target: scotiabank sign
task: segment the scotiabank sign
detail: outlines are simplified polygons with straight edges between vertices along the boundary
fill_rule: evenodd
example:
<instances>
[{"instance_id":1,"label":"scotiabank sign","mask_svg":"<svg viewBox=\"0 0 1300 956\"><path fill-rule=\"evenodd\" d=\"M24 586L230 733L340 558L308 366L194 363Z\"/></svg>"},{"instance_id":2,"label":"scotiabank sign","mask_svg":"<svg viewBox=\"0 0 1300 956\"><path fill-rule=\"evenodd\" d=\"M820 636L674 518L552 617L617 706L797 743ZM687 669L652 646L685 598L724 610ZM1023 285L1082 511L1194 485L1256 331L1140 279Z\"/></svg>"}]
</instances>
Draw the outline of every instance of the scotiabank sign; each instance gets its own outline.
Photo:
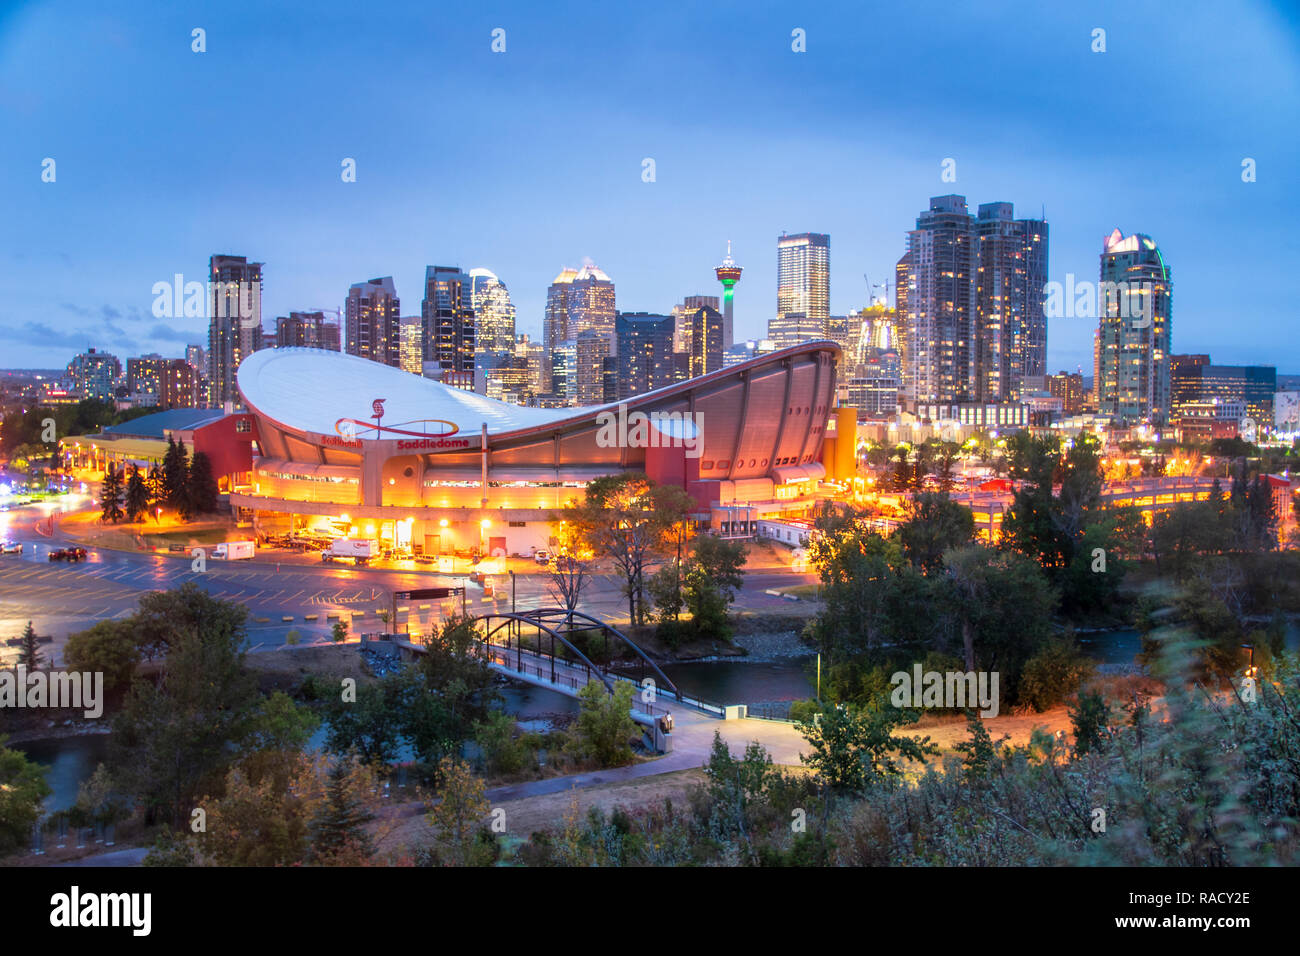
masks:
<instances>
[{"instance_id":1,"label":"scotiabank sign","mask_svg":"<svg viewBox=\"0 0 1300 956\"><path fill-rule=\"evenodd\" d=\"M320 435L320 444L333 447L344 447L358 449L362 449L363 445L361 440L334 435Z\"/></svg>"}]
</instances>

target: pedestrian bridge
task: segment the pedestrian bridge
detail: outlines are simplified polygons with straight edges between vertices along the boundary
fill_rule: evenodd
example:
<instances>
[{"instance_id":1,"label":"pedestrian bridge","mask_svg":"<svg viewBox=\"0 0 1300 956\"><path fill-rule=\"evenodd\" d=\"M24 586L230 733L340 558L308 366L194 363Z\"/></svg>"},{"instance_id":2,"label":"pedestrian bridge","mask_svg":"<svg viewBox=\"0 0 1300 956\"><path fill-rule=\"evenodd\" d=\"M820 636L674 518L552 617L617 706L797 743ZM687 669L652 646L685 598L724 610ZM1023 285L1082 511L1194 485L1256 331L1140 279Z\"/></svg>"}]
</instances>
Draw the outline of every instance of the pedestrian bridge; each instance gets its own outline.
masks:
<instances>
[{"instance_id":1,"label":"pedestrian bridge","mask_svg":"<svg viewBox=\"0 0 1300 956\"><path fill-rule=\"evenodd\" d=\"M671 750L670 717L673 708L687 707L712 717L724 717L726 708L682 693L655 662L620 630L590 615L561 608L544 608L514 612L494 612L471 618L483 635L477 646L491 669L507 677L576 698L580 690L593 681L600 681L611 695L618 680L634 684L632 719L645 727L657 750ZM426 652L422 644L403 643L403 647L416 654Z\"/></svg>"}]
</instances>

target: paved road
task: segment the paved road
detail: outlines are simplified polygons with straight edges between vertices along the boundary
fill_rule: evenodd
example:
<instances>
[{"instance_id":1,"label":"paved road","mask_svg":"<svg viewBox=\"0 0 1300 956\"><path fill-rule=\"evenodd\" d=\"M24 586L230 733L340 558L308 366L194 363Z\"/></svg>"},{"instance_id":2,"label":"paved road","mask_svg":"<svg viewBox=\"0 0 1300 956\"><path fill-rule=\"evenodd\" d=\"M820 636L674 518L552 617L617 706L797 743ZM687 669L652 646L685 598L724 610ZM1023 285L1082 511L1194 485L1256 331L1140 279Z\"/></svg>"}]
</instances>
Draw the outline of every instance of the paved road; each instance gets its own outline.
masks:
<instances>
[{"instance_id":1,"label":"paved road","mask_svg":"<svg viewBox=\"0 0 1300 956\"><path fill-rule=\"evenodd\" d=\"M16 637L30 619L39 634L54 636L50 648L57 656L67 635L102 619L129 617L143 593L195 582L215 596L245 604L250 610L250 636L254 651L281 646L289 630L297 630L304 641L327 639L330 613L365 616L353 620L352 632L385 630L376 612L398 608L398 629L426 633L440 616L439 601L395 602L392 593L406 589L462 585L464 576L412 571L394 571L296 563L229 562L209 560L203 573L194 571L189 556L121 552L91 547L87 561L74 564L49 561L49 551L73 543L58 530L57 512L87 505L84 498L59 505L32 505L0 513L0 537L23 542L23 555L0 555L0 638ZM774 569L749 574L737 606L758 609L788 606L780 599L763 591L811 582L812 576ZM606 619L616 619L627 607L618 575L597 573L584 596L583 610ZM518 574L515 587L515 604L520 609L554 605L545 574ZM495 601L484 600L481 587L468 585L464 604L472 610L510 606L510 590L501 587ZM15 658L17 650L0 644L0 664ZM56 519L52 535L44 533L51 512ZM453 599L442 602L449 611L461 602Z\"/></svg>"}]
</instances>

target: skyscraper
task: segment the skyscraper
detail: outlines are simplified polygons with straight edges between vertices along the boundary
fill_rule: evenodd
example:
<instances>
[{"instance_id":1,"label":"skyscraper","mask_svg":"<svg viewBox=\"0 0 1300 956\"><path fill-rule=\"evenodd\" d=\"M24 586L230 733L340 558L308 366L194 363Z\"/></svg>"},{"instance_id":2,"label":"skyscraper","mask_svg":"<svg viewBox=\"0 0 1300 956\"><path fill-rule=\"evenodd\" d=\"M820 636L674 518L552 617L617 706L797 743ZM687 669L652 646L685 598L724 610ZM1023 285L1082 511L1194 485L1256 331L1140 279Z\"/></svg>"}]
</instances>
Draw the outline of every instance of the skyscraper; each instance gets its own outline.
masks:
<instances>
[{"instance_id":1,"label":"skyscraper","mask_svg":"<svg viewBox=\"0 0 1300 956\"><path fill-rule=\"evenodd\" d=\"M615 335L615 287L613 281L593 264L589 263L579 270L568 285L567 296L567 337L576 338L579 333L590 330L605 336L611 343L611 355L616 348Z\"/></svg>"},{"instance_id":2,"label":"skyscraper","mask_svg":"<svg viewBox=\"0 0 1300 956\"><path fill-rule=\"evenodd\" d=\"M262 347L261 289L262 285L262 263L249 263L246 257L218 254L210 257L209 282L209 320L208 371L209 405L220 408L226 401L239 402L236 375L237 368L244 358Z\"/></svg>"},{"instance_id":3,"label":"skyscraper","mask_svg":"<svg viewBox=\"0 0 1300 956\"><path fill-rule=\"evenodd\" d=\"M1044 220L1014 219L1012 203L996 202L979 205L975 227L978 243L974 364L974 400L987 403L1019 400L1022 378L1046 375L1046 342L1047 328L1044 287L1047 281L1048 257L1048 226Z\"/></svg>"},{"instance_id":4,"label":"skyscraper","mask_svg":"<svg viewBox=\"0 0 1300 956\"><path fill-rule=\"evenodd\" d=\"M931 198L929 209L918 216L915 229L908 232L908 250L900 266L898 283L899 313L903 334L904 394L913 403L947 403L970 400L975 391L975 365L973 355L976 307L976 240L973 222L964 196L951 195Z\"/></svg>"},{"instance_id":5,"label":"skyscraper","mask_svg":"<svg viewBox=\"0 0 1300 956\"><path fill-rule=\"evenodd\" d=\"M722 341L724 350L734 345L734 319L733 310L734 288L739 281L743 270L733 259L731 253L731 243L729 239L727 253L722 263L715 268L715 275L723 287L724 292Z\"/></svg>"},{"instance_id":6,"label":"skyscraper","mask_svg":"<svg viewBox=\"0 0 1300 956\"><path fill-rule=\"evenodd\" d=\"M577 270L565 268L559 273L548 288L543 327L543 363L541 372L544 391L562 395L563 391L555 374L553 357L559 344L571 338L568 327L568 291L573 280L577 275Z\"/></svg>"},{"instance_id":7,"label":"skyscraper","mask_svg":"<svg viewBox=\"0 0 1300 956\"><path fill-rule=\"evenodd\" d=\"M420 316L407 316L400 319L400 354L401 368L411 374L421 375L423 366L422 325Z\"/></svg>"},{"instance_id":8,"label":"skyscraper","mask_svg":"<svg viewBox=\"0 0 1300 956\"><path fill-rule=\"evenodd\" d=\"M970 214L964 195L931 197L929 209L917 217L916 228L908 233L908 251L897 264L897 305L901 327L905 394L910 403L1007 402L1019 399L1024 378L1045 375L1047 328L1044 291L1048 266L1048 228L1045 219L1014 219L1013 204L1004 202L980 204L977 217Z\"/></svg>"},{"instance_id":9,"label":"skyscraper","mask_svg":"<svg viewBox=\"0 0 1300 956\"><path fill-rule=\"evenodd\" d=\"M823 337L829 312L829 235L805 233L794 235L782 235L778 240L778 296L776 316L769 328L769 336L780 347Z\"/></svg>"},{"instance_id":10,"label":"skyscraper","mask_svg":"<svg viewBox=\"0 0 1300 956\"><path fill-rule=\"evenodd\" d=\"M455 267L427 266L426 270L425 291L422 307L423 349L426 375L430 374L430 362L442 380L457 387L472 389L475 365L476 325L473 307L470 277Z\"/></svg>"},{"instance_id":11,"label":"skyscraper","mask_svg":"<svg viewBox=\"0 0 1300 956\"><path fill-rule=\"evenodd\" d=\"M617 396L619 400L667 386L673 382L673 346L674 324L671 316L639 312L618 312L616 320L618 342L617 353Z\"/></svg>"},{"instance_id":12,"label":"skyscraper","mask_svg":"<svg viewBox=\"0 0 1300 956\"><path fill-rule=\"evenodd\" d=\"M481 353L512 353L515 343L516 311L506 287L495 274L484 268L476 268L469 271L470 285L470 306L474 313L477 351Z\"/></svg>"},{"instance_id":13,"label":"skyscraper","mask_svg":"<svg viewBox=\"0 0 1300 956\"><path fill-rule=\"evenodd\" d=\"M1125 423L1149 422L1158 425L1166 423L1171 407L1170 347L1172 328L1172 275L1153 239L1140 233L1125 237L1117 227L1106 239L1100 259L1100 285L1097 298L1099 321L1094 350L1094 385L1099 413Z\"/></svg>"},{"instance_id":14,"label":"skyscraper","mask_svg":"<svg viewBox=\"0 0 1300 956\"><path fill-rule=\"evenodd\" d=\"M353 284L349 290L345 306L345 351L350 354L400 368L400 304L391 275Z\"/></svg>"},{"instance_id":15,"label":"skyscraper","mask_svg":"<svg viewBox=\"0 0 1300 956\"><path fill-rule=\"evenodd\" d=\"M723 365L725 318L716 308L708 305L702 305L692 312L692 322L691 345L689 363L689 376L693 378L721 369Z\"/></svg>"}]
</instances>

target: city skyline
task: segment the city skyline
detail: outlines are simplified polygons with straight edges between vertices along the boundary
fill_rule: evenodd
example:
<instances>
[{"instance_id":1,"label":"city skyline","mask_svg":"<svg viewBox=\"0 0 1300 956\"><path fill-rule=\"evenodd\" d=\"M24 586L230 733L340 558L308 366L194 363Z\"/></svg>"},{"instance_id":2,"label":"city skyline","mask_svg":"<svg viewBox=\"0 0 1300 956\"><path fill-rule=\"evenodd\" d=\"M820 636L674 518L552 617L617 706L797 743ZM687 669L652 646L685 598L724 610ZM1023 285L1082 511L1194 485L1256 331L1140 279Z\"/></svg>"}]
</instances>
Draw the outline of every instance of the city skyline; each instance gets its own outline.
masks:
<instances>
[{"instance_id":1,"label":"city skyline","mask_svg":"<svg viewBox=\"0 0 1300 956\"><path fill-rule=\"evenodd\" d=\"M1285 122L1296 91L1295 15L1272 3L1251 4L1228 20L1192 10L1173 29L1157 13L1104 3L1087 15L1027 9L1017 28L992 31L973 14L947 10L942 20L901 12L887 48L856 18L842 25L834 11L757 11L738 24L729 5L670 18L619 10L594 27L595 50L560 70L574 42L557 18L519 9L444 25L415 7L398 11L384 51L400 57L428 33L442 36L437 76L416 56L389 82L323 83L322 65L348 41L350 20L341 8L326 3L311 20L285 13L285 28L249 41L256 8L233 3L227 20L207 24L207 52L190 51L191 13L113 16L79 3L22 4L0 18L0 108L14 134L0 164L13 212L5 227L0 332L12 367L61 367L72 350L176 354L207 335L203 320L157 319L150 312L152 285L180 273L199 281L214 251L245 255L267 267L263 319L333 304L356 276L393 275L399 294L414 302L419 270L432 262L491 269L510 290L519 330L540 339L547 287L559 269L592 260L619 283L620 309L665 312L684 297L712 290L727 241L746 274L735 295L735 341L761 337L773 315L776 235L816 230L836 242L829 314L842 315L870 303L868 284L889 280L917 211L932 196L956 192L979 202L1005 202L1052 223L1051 280L1095 275L1097 248L1112 229L1155 236L1182 274L1174 351L1210 351L1230 362L1270 361L1300 371L1300 349L1285 334L1295 308L1275 284L1236 289L1232 307L1258 326L1258 341L1223 320L1223 278L1242 270L1285 275L1289 194L1282 172L1297 158L1297 132ZM233 136L226 150L199 154L163 117L188 117L218 81L225 95L249 97L266 109L257 136ZM495 115L503 137L477 137L434 153L420 122L432 91L470 112ZM1160 111L1142 120L1156 136L1097 137L1112 108L1101 91L1118 76L1138 76ZM599 78L604 83L591 141L556 149L513 149L543 140L544 117L560 106L580 110ZM1048 368L1090 370L1094 322L1053 318L1048 332ZM978 44L994 57L1031 43L1044 57L1031 82L942 57ZM355 138L319 135L319 125L364 109L389 119ZM1031 146L989 147L988 112L1010 132L1036 130ZM73 76L39 57L57 28L59 45L78 51ZM779 130L796 137L817 175L793 175ZM713 36L718 56L701 63L679 39L694 32ZM92 123L93 110L135 94L118 124ZM657 79L689 59L691 81L642 82L653 63ZM353 223L363 214L386 228L358 245ZM865 50L875 64L869 84L851 73ZM1092 52L1090 32L1099 23L1109 32L1106 53ZM490 30L507 29L507 52L491 53ZM310 60L286 39L305 32L314 45ZM705 107L714 90L732 101L723 115ZM56 182L40 181L44 157L57 160ZM806 53L791 51L795 27L807 31ZM1257 182L1242 182L1243 159L1257 162ZM340 163L356 162L356 182L342 181ZM285 83L267 92L269 60ZM1212 88L1201 73L1210 56L1217 65ZM932 120L921 131L908 118L920 109ZM933 67L928 71L890 69L915 62ZM942 180L949 159L956 179Z\"/></svg>"}]
</instances>

